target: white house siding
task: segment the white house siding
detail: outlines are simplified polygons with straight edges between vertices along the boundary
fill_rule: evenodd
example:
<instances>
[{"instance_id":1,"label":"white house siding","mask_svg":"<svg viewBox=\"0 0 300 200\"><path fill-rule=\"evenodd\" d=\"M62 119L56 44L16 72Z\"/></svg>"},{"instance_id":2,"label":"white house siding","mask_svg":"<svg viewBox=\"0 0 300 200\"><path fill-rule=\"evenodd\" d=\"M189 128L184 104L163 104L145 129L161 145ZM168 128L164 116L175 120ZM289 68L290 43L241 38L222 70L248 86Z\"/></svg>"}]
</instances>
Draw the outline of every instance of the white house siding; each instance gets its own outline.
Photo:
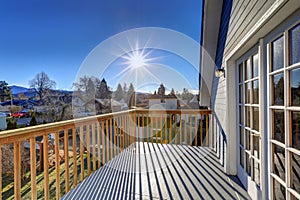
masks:
<instances>
[{"instance_id":1,"label":"white house siding","mask_svg":"<svg viewBox=\"0 0 300 200\"><path fill-rule=\"evenodd\" d=\"M236 94L234 86L232 88L232 81L235 77L234 71L236 67L236 61L255 46L259 44L259 38L266 39L266 36L280 24L289 16L299 8L300 0L234 0L231 15L230 23L228 31L226 44L223 57L223 62L222 66L226 66L226 78L214 78L212 86L211 107L214 112L213 126L212 128L215 139L216 138L214 147L220 156L220 161L223 163L227 173L232 174L226 165L236 165L237 161L233 162L232 152L235 151L234 156L237 154L238 149L237 145L232 149L230 149L230 143L238 137L237 132L231 126L237 126L236 119L229 119L230 113L236 113L236 110L230 109L235 107L236 101ZM261 197L253 196L251 197L255 199L263 198L268 198L268 188L270 187L266 180L262 180L262 184L263 191ZM267 159L266 154L268 153L261 152L263 157L261 159L264 166L262 166L262 175L268 173ZM263 151L267 149L266 146L261 149ZM267 138L264 134L262 131L262 137ZM266 65L266 58L263 64ZM230 85L226 85L226 83L231 83Z\"/></svg>"},{"instance_id":2,"label":"white house siding","mask_svg":"<svg viewBox=\"0 0 300 200\"><path fill-rule=\"evenodd\" d=\"M267 11L275 1L276 0L234 0L233 5L227 37L225 49L223 58L226 58L228 55L245 36L249 31Z\"/></svg>"},{"instance_id":3,"label":"white house siding","mask_svg":"<svg viewBox=\"0 0 300 200\"><path fill-rule=\"evenodd\" d=\"M225 126L226 116L226 82L223 76L219 78L215 78L213 83L212 92L213 90L212 97L212 110L214 110L213 118L213 122L212 124L214 125L213 130L214 136L213 134L213 139L214 143L213 146L215 149L217 153L220 158L220 162L222 163L225 168L226 164L224 157L225 159L226 151L226 139L224 135L227 131L223 129L227 126Z\"/></svg>"}]
</instances>

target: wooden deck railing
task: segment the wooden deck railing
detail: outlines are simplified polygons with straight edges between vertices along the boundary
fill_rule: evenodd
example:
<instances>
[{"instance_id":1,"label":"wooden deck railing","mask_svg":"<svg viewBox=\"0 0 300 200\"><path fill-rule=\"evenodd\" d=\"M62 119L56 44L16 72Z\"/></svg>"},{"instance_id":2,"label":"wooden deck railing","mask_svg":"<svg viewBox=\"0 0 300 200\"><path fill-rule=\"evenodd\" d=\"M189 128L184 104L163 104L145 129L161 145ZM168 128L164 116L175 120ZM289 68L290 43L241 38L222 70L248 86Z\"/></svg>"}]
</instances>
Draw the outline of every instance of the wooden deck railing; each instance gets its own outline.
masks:
<instances>
[{"instance_id":1,"label":"wooden deck railing","mask_svg":"<svg viewBox=\"0 0 300 200\"><path fill-rule=\"evenodd\" d=\"M204 145L208 146L208 137L209 117L212 111L206 110L143 110L138 109L77 119L7 131L0 132L0 188L3 190L0 193L0 199L38 199L42 198L47 199L58 199L76 185L115 156L132 143L136 141L141 141L165 143L195 145Z\"/></svg>"}]
</instances>

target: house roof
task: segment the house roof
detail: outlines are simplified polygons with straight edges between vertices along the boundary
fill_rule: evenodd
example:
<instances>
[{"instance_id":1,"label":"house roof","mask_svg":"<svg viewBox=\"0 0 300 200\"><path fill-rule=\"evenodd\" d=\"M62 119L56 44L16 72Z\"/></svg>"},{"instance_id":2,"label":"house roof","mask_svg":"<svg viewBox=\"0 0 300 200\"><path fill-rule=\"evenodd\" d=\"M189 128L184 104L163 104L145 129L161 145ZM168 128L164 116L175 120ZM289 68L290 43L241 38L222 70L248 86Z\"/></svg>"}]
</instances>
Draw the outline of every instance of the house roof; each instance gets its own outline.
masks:
<instances>
[{"instance_id":1,"label":"house roof","mask_svg":"<svg viewBox=\"0 0 300 200\"><path fill-rule=\"evenodd\" d=\"M229 23L232 6L232 0L211 0L209 1L204 1L203 13L202 24L202 36L201 41L202 45L201 58L201 65L200 94L200 98L199 98L201 106L210 106L210 101L212 90L213 80L216 67L221 68L223 57L224 50L226 42Z\"/></svg>"},{"instance_id":2,"label":"house roof","mask_svg":"<svg viewBox=\"0 0 300 200\"><path fill-rule=\"evenodd\" d=\"M177 99L177 96L175 95L170 94L168 95L164 95L152 94L154 95L150 95L146 98L151 99Z\"/></svg>"}]
</instances>

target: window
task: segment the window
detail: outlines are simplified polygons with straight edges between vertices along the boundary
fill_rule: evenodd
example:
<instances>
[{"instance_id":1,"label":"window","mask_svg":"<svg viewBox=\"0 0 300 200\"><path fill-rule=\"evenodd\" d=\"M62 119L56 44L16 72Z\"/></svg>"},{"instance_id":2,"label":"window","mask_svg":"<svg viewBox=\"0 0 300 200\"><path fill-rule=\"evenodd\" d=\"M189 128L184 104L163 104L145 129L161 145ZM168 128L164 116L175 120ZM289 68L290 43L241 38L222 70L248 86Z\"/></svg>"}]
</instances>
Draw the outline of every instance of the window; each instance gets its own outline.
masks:
<instances>
[{"instance_id":1,"label":"window","mask_svg":"<svg viewBox=\"0 0 300 200\"><path fill-rule=\"evenodd\" d=\"M259 112L259 61L258 54L254 54L244 60L238 64L238 71L239 82L238 86L239 100L239 142L240 149L239 156L239 162L240 166L249 177L255 182L257 186L260 186L260 147Z\"/></svg>"},{"instance_id":2,"label":"window","mask_svg":"<svg viewBox=\"0 0 300 200\"><path fill-rule=\"evenodd\" d=\"M287 30L280 36L269 43L269 75L269 87L270 91L269 110L269 122L271 127L270 142L271 152L271 188L274 199L293 199L295 194L300 195L300 24L297 25Z\"/></svg>"}]
</instances>

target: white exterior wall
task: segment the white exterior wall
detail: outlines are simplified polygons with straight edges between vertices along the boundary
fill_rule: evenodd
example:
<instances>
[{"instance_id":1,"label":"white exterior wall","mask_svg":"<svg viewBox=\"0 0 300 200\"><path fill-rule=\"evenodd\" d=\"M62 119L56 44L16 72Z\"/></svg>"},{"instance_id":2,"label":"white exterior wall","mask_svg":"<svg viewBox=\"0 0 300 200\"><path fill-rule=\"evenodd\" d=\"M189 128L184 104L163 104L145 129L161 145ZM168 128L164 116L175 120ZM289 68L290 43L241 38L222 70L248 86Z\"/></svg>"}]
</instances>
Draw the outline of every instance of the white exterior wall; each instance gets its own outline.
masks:
<instances>
[{"instance_id":1,"label":"white exterior wall","mask_svg":"<svg viewBox=\"0 0 300 200\"><path fill-rule=\"evenodd\" d=\"M149 99L149 108L152 109L159 109L176 110L177 108L177 99L163 99L166 101L163 103L162 104L161 99Z\"/></svg>"},{"instance_id":2,"label":"white exterior wall","mask_svg":"<svg viewBox=\"0 0 300 200\"><path fill-rule=\"evenodd\" d=\"M224 54L222 66L226 67L226 77L214 78L212 86L211 107L214 112L214 116L212 125L213 137L216 139L213 146L220 156L220 160L228 174L236 175L238 162L237 160L239 148L238 137L238 131L236 101L237 94L235 82L236 74L236 64L237 60L259 43L261 38L265 37L289 16L299 8L300 4L300 0L256 0L252 1L244 0L234 0L232 9L230 22ZM264 199L268 197L268 186L267 182L268 176L268 158L266 150L268 148L266 120L260 125L262 146L260 150L264 151L261 156L262 167L261 171L262 179L262 193L257 195L257 193L248 188L247 189L252 198L257 199Z\"/></svg>"}]
</instances>

